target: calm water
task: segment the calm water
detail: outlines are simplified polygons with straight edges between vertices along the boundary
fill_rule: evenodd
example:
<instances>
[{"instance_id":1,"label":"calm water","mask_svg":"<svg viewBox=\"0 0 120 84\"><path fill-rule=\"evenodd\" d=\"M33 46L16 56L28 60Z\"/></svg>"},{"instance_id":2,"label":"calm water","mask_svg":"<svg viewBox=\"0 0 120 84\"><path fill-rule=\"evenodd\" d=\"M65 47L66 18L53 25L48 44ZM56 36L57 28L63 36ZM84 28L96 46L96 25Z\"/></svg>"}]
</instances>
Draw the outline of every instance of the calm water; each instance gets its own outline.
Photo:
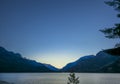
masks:
<instances>
[{"instance_id":1,"label":"calm water","mask_svg":"<svg viewBox=\"0 0 120 84\"><path fill-rule=\"evenodd\" d=\"M67 84L67 78L69 74L70 73L0 73L0 80L1 80L9 82L16 84ZM76 73L76 76L79 76L80 82L80 84L120 84L120 74L103 74L87 73Z\"/></svg>"}]
</instances>

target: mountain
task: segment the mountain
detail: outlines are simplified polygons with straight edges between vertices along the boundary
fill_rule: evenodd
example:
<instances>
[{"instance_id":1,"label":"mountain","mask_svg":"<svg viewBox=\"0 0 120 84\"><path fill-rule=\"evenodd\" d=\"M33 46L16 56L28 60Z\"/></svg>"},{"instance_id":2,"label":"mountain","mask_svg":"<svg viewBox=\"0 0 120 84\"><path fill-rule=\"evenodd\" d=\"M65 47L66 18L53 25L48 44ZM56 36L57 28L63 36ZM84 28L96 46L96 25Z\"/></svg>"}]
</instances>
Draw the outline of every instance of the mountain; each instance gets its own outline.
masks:
<instances>
[{"instance_id":1,"label":"mountain","mask_svg":"<svg viewBox=\"0 0 120 84\"><path fill-rule=\"evenodd\" d=\"M0 47L0 72L52 72L54 71L50 69L43 64L41 63L35 62L37 61L32 60L22 57L19 53L15 53L10 51L8 51L2 47Z\"/></svg>"},{"instance_id":2,"label":"mountain","mask_svg":"<svg viewBox=\"0 0 120 84\"><path fill-rule=\"evenodd\" d=\"M83 61L90 58L94 57L94 55L87 55L89 56L84 56L76 61L74 62L69 63L60 70L62 71L67 71L75 66L81 61Z\"/></svg>"},{"instance_id":3,"label":"mountain","mask_svg":"<svg viewBox=\"0 0 120 84\"><path fill-rule=\"evenodd\" d=\"M114 62L110 64L105 66L102 68L101 67L101 72L108 73L120 73L120 48L119 46L118 48L110 49L104 51L108 53L116 56L119 57L119 59L118 59Z\"/></svg>"},{"instance_id":4,"label":"mountain","mask_svg":"<svg viewBox=\"0 0 120 84\"><path fill-rule=\"evenodd\" d=\"M40 63L33 60L31 60L21 56L19 53L15 53L10 51L8 51L2 47L0 47L0 72L57 72L61 71L62 72L91 72L98 73L96 72L103 73L101 72L108 73L120 73L120 47L118 48L109 49L101 51L96 54L96 56L92 55L84 56L80 58L74 62L68 64L60 70L49 64Z\"/></svg>"},{"instance_id":5,"label":"mountain","mask_svg":"<svg viewBox=\"0 0 120 84\"><path fill-rule=\"evenodd\" d=\"M51 70L58 72L60 70L55 67L49 64L44 64L45 66Z\"/></svg>"},{"instance_id":6,"label":"mountain","mask_svg":"<svg viewBox=\"0 0 120 84\"><path fill-rule=\"evenodd\" d=\"M100 71L106 73L120 73L120 59L118 59L118 60L108 65L103 67Z\"/></svg>"},{"instance_id":7,"label":"mountain","mask_svg":"<svg viewBox=\"0 0 120 84\"><path fill-rule=\"evenodd\" d=\"M120 58L116 56L114 56L109 54L104 51L100 51L100 52L96 54L96 56L93 55L85 56L81 58L74 62L68 64L64 67L63 68L61 71L68 72L100 72L101 68L103 68L103 67L113 63L114 62Z\"/></svg>"}]
</instances>

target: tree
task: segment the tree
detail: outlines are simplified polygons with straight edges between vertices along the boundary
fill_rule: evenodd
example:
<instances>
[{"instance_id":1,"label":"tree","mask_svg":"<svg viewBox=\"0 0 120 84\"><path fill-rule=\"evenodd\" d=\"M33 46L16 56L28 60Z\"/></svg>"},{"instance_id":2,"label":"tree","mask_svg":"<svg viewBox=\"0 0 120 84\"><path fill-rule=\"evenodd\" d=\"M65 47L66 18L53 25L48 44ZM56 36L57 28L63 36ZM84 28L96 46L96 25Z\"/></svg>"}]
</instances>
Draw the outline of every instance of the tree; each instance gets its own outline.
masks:
<instances>
[{"instance_id":1,"label":"tree","mask_svg":"<svg viewBox=\"0 0 120 84\"><path fill-rule=\"evenodd\" d=\"M115 24L115 27L112 28L108 28L100 30L102 32L106 35L105 37L110 39L119 38L120 38L120 24Z\"/></svg>"},{"instance_id":2,"label":"tree","mask_svg":"<svg viewBox=\"0 0 120 84\"><path fill-rule=\"evenodd\" d=\"M76 78L75 73L70 73L69 76L71 77L68 77L68 80L67 84L79 84L79 77L77 77Z\"/></svg>"},{"instance_id":3,"label":"tree","mask_svg":"<svg viewBox=\"0 0 120 84\"><path fill-rule=\"evenodd\" d=\"M111 1L106 1L104 2L110 6L113 6L114 9L120 12L120 0L113 0ZM116 15L119 17L120 17L120 14Z\"/></svg>"},{"instance_id":4,"label":"tree","mask_svg":"<svg viewBox=\"0 0 120 84\"><path fill-rule=\"evenodd\" d=\"M106 28L99 31L103 32L105 35L105 37L111 39L120 38L120 22L119 24L115 24L115 26L111 28ZM104 3L108 4L108 5L113 7L116 11L120 12L120 4L120 0L114 0L110 1L107 1ZM118 16L120 19L120 13L116 16Z\"/></svg>"}]
</instances>

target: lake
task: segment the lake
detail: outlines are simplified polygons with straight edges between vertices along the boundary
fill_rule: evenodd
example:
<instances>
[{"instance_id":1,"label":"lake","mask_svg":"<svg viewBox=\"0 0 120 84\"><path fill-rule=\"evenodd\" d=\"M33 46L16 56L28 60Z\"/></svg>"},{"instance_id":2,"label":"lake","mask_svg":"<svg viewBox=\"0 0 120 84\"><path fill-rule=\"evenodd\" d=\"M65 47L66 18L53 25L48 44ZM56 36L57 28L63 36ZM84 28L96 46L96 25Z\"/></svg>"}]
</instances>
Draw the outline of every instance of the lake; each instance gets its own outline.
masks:
<instances>
[{"instance_id":1,"label":"lake","mask_svg":"<svg viewBox=\"0 0 120 84\"><path fill-rule=\"evenodd\" d=\"M0 80L5 81L16 84L67 84L67 78L69 75L69 73L0 73ZM76 73L76 76L79 76L80 84L120 84L120 74L107 74L109 73L104 74L88 73Z\"/></svg>"}]
</instances>

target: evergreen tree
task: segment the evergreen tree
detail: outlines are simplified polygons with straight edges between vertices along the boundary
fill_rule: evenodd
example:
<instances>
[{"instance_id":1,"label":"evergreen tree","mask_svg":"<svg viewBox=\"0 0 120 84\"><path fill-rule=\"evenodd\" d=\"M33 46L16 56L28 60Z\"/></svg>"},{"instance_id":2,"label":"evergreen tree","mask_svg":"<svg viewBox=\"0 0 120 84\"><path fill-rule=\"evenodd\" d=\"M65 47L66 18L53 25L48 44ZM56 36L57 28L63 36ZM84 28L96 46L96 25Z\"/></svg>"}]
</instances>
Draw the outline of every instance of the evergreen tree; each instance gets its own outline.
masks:
<instances>
[{"instance_id":1,"label":"evergreen tree","mask_svg":"<svg viewBox=\"0 0 120 84\"><path fill-rule=\"evenodd\" d=\"M67 84L79 84L79 77L77 77L76 78L75 73L70 73L69 75Z\"/></svg>"},{"instance_id":2,"label":"evergreen tree","mask_svg":"<svg viewBox=\"0 0 120 84\"><path fill-rule=\"evenodd\" d=\"M120 38L120 23L117 24L114 25L116 26L109 28L107 28L100 30L102 32L106 35L104 36L110 39ZM113 7L116 11L120 12L120 4L120 0L114 0L110 1L107 1L104 3L108 4L108 5ZM120 19L120 13L116 16L118 16Z\"/></svg>"}]
</instances>

